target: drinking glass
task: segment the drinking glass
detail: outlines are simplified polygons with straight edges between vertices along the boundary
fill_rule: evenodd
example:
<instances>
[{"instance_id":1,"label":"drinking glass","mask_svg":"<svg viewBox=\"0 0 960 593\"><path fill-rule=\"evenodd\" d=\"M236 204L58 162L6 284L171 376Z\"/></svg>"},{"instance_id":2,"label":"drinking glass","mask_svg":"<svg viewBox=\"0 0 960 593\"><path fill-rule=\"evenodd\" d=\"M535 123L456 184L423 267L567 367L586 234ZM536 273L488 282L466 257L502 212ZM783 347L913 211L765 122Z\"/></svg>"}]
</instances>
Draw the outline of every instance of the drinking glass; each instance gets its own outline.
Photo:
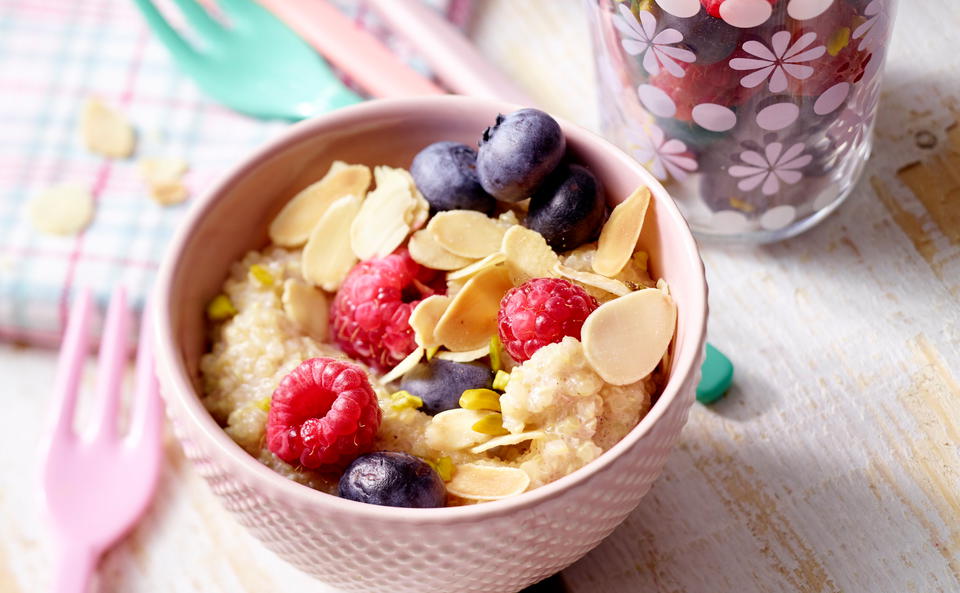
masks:
<instances>
[{"instance_id":1,"label":"drinking glass","mask_svg":"<svg viewBox=\"0 0 960 593\"><path fill-rule=\"evenodd\" d=\"M665 182L699 237L766 242L788 238L816 224L839 206L852 190L869 155L884 62L896 0L585 0L592 27L603 132Z\"/></svg>"}]
</instances>

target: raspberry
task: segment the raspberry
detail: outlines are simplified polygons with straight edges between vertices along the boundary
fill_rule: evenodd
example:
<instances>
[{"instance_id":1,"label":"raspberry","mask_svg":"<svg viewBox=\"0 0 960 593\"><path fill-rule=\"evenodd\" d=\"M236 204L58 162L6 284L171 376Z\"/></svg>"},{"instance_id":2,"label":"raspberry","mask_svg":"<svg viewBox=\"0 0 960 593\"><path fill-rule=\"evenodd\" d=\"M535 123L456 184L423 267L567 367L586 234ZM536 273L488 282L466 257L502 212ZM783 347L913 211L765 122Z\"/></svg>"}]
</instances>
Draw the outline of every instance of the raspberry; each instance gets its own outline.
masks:
<instances>
[{"instance_id":1,"label":"raspberry","mask_svg":"<svg viewBox=\"0 0 960 593\"><path fill-rule=\"evenodd\" d=\"M269 450L288 463L297 463L311 469L327 466L343 468L358 456L371 450L381 421L381 413L376 396L364 371L355 364L330 358L313 358L305 361L284 377L272 395L266 426L266 440Z\"/></svg>"},{"instance_id":2,"label":"raspberry","mask_svg":"<svg viewBox=\"0 0 960 593\"><path fill-rule=\"evenodd\" d=\"M715 18L722 18L720 12L720 6L726 0L701 0L701 4L703 5L707 12L711 16ZM767 0L772 6L776 5L777 0Z\"/></svg>"},{"instance_id":3,"label":"raspberry","mask_svg":"<svg viewBox=\"0 0 960 593\"><path fill-rule=\"evenodd\" d=\"M692 122L692 111L695 106L702 103L711 103L729 107L738 106L745 102L761 88L750 89L742 86L740 82L743 73L731 69L728 65L730 60L739 57L751 57L739 47L727 58L715 63L707 64L680 64L685 73L683 77L675 77L664 69L648 80L650 84L664 91L671 99L676 107L675 118L685 122Z\"/></svg>"},{"instance_id":4,"label":"raspberry","mask_svg":"<svg viewBox=\"0 0 960 593\"><path fill-rule=\"evenodd\" d=\"M581 328L588 315L598 307L598 302L583 289L564 279L536 278L509 290L501 301L498 316L499 337L506 351L518 362L526 361L539 349L548 344L559 342L567 335L580 339Z\"/></svg>"},{"instance_id":5,"label":"raspberry","mask_svg":"<svg viewBox=\"0 0 960 593\"><path fill-rule=\"evenodd\" d=\"M790 77L788 90L791 94L806 96L818 96L833 85L843 82L854 84L862 78L866 67L872 56L871 52L859 50L859 41L852 38L852 31L856 29L860 18L855 9L850 5L839 3L828 12L815 19L803 22L801 27L797 27L792 31L794 40L811 31L817 35L813 46L824 44L828 49L827 53L810 64L815 68L813 74L805 79Z\"/></svg>"},{"instance_id":6,"label":"raspberry","mask_svg":"<svg viewBox=\"0 0 960 593\"><path fill-rule=\"evenodd\" d=\"M331 307L330 318L333 338L346 354L380 371L391 369L415 349L414 334L408 323L411 311L421 299L436 292L430 285L443 277L436 272L421 266L411 259L406 249L381 258L363 261L352 269L336 294Z\"/></svg>"}]
</instances>

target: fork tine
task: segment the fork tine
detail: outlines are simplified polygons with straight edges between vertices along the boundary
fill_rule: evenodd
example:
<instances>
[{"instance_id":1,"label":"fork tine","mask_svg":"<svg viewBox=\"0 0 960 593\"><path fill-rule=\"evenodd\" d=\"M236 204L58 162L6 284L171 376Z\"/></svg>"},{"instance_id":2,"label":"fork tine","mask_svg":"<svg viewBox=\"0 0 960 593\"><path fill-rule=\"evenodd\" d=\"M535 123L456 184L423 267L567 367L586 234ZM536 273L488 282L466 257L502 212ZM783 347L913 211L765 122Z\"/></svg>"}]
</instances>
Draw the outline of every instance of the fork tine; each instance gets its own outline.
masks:
<instances>
[{"instance_id":1,"label":"fork tine","mask_svg":"<svg viewBox=\"0 0 960 593\"><path fill-rule=\"evenodd\" d=\"M196 52L169 24L163 16L157 9L151 0L134 0L135 4L139 9L150 27L177 60L193 60L196 56Z\"/></svg>"},{"instance_id":2,"label":"fork tine","mask_svg":"<svg viewBox=\"0 0 960 593\"><path fill-rule=\"evenodd\" d=\"M162 426L163 411L156 377L153 350L152 314L149 300L143 309L138 347L134 398L132 405L129 438L129 443L154 442L159 439Z\"/></svg>"},{"instance_id":3,"label":"fork tine","mask_svg":"<svg viewBox=\"0 0 960 593\"><path fill-rule=\"evenodd\" d=\"M91 295L88 289L82 289L76 296L70 312L58 359L52 408L53 423L52 428L53 439L68 437L73 435L73 425L76 405L83 368L89 346L89 328L92 309Z\"/></svg>"},{"instance_id":4,"label":"fork tine","mask_svg":"<svg viewBox=\"0 0 960 593\"><path fill-rule=\"evenodd\" d=\"M200 34L215 39L221 37L225 32L224 26L210 15L208 11L195 0L174 0L177 6L189 24Z\"/></svg>"},{"instance_id":5,"label":"fork tine","mask_svg":"<svg viewBox=\"0 0 960 593\"><path fill-rule=\"evenodd\" d=\"M94 434L109 439L115 437L118 430L118 411L122 390L123 379L129 355L129 334L131 315L126 303L126 291L121 287L117 287L112 294L102 334L97 373L95 420Z\"/></svg>"}]
</instances>

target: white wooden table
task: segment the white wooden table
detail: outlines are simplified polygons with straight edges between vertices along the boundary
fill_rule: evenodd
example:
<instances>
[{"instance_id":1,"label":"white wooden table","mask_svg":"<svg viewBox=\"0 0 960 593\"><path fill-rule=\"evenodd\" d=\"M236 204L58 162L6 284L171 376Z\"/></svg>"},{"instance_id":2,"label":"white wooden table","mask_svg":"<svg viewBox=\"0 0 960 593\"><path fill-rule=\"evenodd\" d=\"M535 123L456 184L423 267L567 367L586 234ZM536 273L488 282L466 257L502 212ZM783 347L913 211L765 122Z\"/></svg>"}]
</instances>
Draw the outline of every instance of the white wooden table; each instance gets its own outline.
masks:
<instances>
[{"instance_id":1,"label":"white wooden table","mask_svg":"<svg viewBox=\"0 0 960 593\"><path fill-rule=\"evenodd\" d=\"M904 0L898 18L881 112L875 156L862 183L846 205L823 225L799 238L767 248L704 248L711 289L710 339L729 354L737 366L736 385L726 399L711 408L695 407L678 449L641 507L600 547L563 574L573 592L700 591L741 593L749 591L943 593L960 591L960 132L960 55L955 42L960 22L960 4L950 0ZM232 520L170 442L156 503L134 534L106 555L100 569L103 591L227 592L318 591L327 589L274 557ZM52 353L0 345L0 376L4 380L0 425L0 593L43 591L50 579L49 546L38 518L37 468L33 453L55 366ZM482 1L472 33L479 46L551 110L592 127L594 121L589 40L579 1L570 0ZM918 147L917 134L937 139L934 148Z\"/></svg>"}]
</instances>

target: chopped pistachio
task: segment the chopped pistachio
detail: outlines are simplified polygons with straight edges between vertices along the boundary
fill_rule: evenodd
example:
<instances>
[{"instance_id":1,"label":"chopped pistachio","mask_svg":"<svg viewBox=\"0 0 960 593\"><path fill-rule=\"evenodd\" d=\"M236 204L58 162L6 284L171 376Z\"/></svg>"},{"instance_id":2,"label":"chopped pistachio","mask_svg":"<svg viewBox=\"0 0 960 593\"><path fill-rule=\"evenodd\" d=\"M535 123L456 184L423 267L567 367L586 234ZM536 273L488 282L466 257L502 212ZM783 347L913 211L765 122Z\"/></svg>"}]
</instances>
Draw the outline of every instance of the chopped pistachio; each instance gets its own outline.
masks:
<instances>
[{"instance_id":1,"label":"chopped pistachio","mask_svg":"<svg viewBox=\"0 0 960 593\"><path fill-rule=\"evenodd\" d=\"M496 371L502 369L501 350L501 343L497 334L494 334L490 339L489 354L491 370Z\"/></svg>"},{"instance_id":2,"label":"chopped pistachio","mask_svg":"<svg viewBox=\"0 0 960 593\"><path fill-rule=\"evenodd\" d=\"M237 314L237 311L232 302L225 294L220 294L210 301L206 309L207 316L212 321L223 321Z\"/></svg>"},{"instance_id":3,"label":"chopped pistachio","mask_svg":"<svg viewBox=\"0 0 960 593\"><path fill-rule=\"evenodd\" d=\"M504 391L509 383L510 378L510 374L503 370L497 370L494 380L492 385L493 389L500 391Z\"/></svg>"},{"instance_id":4,"label":"chopped pistachio","mask_svg":"<svg viewBox=\"0 0 960 593\"><path fill-rule=\"evenodd\" d=\"M426 358L429 362L436 355L439 350L440 346L435 346L430 348L426 349Z\"/></svg>"},{"instance_id":5,"label":"chopped pistachio","mask_svg":"<svg viewBox=\"0 0 960 593\"><path fill-rule=\"evenodd\" d=\"M450 481L455 471L455 467L450 457L446 456L443 456L435 460L425 458L423 459L439 476L444 482Z\"/></svg>"},{"instance_id":6,"label":"chopped pistachio","mask_svg":"<svg viewBox=\"0 0 960 593\"><path fill-rule=\"evenodd\" d=\"M407 408L418 409L424 404L420 397L411 394L405 390L401 390L391 394L390 398L391 400L391 408L399 411Z\"/></svg>"},{"instance_id":7,"label":"chopped pistachio","mask_svg":"<svg viewBox=\"0 0 960 593\"><path fill-rule=\"evenodd\" d=\"M501 408L499 400L500 394L493 390L480 388L482 389L468 389L463 392L459 400L459 404L461 408L472 410L485 410L500 411Z\"/></svg>"},{"instance_id":8,"label":"chopped pistachio","mask_svg":"<svg viewBox=\"0 0 960 593\"><path fill-rule=\"evenodd\" d=\"M274 277L266 268L258 264L254 264L250 266L249 271L250 276L259 284L264 287L272 286L274 282Z\"/></svg>"},{"instance_id":9,"label":"chopped pistachio","mask_svg":"<svg viewBox=\"0 0 960 593\"><path fill-rule=\"evenodd\" d=\"M435 461L435 469L443 481L447 482L451 480L455 469L451 458L447 456L443 456Z\"/></svg>"},{"instance_id":10,"label":"chopped pistachio","mask_svg":"<svg viewBox=\"0 0 960 593\"><path fill-rule=\"evenodd\" d=\"M499 412L486 415L470 427L474 431L483 434L495 436L500 436L510 433L502 426L502 416Z\"/></svg>"}]
</instances>

